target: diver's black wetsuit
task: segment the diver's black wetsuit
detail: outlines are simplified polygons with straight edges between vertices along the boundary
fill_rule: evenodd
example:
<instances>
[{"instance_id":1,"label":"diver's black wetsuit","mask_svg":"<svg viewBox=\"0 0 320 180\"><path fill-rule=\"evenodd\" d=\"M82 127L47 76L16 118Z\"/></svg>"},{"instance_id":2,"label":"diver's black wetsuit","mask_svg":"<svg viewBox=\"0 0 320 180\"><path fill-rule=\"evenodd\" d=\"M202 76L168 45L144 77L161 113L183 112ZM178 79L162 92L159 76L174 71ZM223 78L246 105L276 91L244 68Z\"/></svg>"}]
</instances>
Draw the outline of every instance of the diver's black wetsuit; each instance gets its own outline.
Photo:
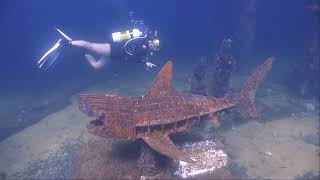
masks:
<instances>
[{"instance_id":1,"label":"diver's black wetsuit","mask_svg":"<svg viewBox=\"0 0 320 180\"><path fill-rule=\"evenodd\" d=\"M148 41L145 39L137 39L132 42L133 43L135 43L131 46L127 48L129 48L132 55L129 54L125 51L124 46L125 42L115 42L110 44L110 57L113 58L117 58L122 59L126 61L139 62L144 62L145 59L149 50Z\"/></svg>"}]
</instances>

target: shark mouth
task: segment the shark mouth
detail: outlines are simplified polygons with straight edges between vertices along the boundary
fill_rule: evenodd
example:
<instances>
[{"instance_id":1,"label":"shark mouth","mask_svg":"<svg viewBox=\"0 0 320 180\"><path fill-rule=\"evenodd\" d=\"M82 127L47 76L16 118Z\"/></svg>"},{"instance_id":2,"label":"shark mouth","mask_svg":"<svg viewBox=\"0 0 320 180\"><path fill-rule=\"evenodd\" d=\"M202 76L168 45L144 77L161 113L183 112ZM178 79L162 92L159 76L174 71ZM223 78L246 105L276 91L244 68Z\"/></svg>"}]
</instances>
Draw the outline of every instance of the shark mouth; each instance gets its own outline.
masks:
<instances>
[{"instance_id":1,"label":"shark mouth","mask_svg":"<svg viewBox=\"0 0 320 180\"><path fill-rule=\"evenodd\" d=\"M91 120L90 123L92 125L99 126L103 126L104 125L104 121L103 120L105 116L103 115L98 118L94 120Z\"/></svg>"}]
</instances>

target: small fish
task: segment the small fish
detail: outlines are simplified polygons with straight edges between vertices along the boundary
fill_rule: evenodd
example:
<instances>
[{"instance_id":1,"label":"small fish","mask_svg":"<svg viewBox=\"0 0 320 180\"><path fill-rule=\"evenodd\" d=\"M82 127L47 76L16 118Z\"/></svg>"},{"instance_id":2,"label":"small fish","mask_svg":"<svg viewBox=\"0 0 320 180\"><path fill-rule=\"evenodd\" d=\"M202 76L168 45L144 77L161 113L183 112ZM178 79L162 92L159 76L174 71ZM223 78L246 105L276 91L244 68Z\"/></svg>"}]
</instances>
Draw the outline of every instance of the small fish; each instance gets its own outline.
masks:
<instances>
[{"instance_id":1,"label":"small fish","mask_svg":"<svg viewBox=\"0 0 320 180\"><path fill-rule=\"evenodd\" d=\"M269 151L267 151L263 153L267 154L265 155L272 156L272 153Z\"/></svg>"}]
</instances>

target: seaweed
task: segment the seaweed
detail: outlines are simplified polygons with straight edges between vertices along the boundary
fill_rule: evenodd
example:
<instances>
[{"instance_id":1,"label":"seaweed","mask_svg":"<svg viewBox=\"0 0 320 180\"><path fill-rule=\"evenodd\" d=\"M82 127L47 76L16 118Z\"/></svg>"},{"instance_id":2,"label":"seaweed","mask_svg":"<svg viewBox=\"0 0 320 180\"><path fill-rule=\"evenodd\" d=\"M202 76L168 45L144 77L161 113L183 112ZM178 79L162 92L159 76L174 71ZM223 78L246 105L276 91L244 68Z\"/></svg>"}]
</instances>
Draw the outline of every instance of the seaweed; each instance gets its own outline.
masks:
<instances>
[{"instance_id":1,"label":"seaweed","mask_svg":"<svg viewBox=\"0 0 320 180\"><path fill-rule=\"evenodd\" d=\"M214 67L211 86L211 94L215 97L221 97L225 95L229 89L229 83L232 71L233 71L234 67L235 60L231 54L231 45L232 41L230 38L227 38L223 39L219 49L216 55L216 59L214 63Z\"/></svg>"},{"instance_id":2,"label":"seaweed","mask_svg":"<svg viewBox=\"0 0 320 180\"><path fill-rule=\"evenodd\" d=\"M200 62L196 64L193 65L189 78L190 88L190 92L194 94L203 95L208 95L207 90L207 86L205 80L206 73L207 69L207 62L206 57L201 57Z\"/></svg>"}]
</instances>

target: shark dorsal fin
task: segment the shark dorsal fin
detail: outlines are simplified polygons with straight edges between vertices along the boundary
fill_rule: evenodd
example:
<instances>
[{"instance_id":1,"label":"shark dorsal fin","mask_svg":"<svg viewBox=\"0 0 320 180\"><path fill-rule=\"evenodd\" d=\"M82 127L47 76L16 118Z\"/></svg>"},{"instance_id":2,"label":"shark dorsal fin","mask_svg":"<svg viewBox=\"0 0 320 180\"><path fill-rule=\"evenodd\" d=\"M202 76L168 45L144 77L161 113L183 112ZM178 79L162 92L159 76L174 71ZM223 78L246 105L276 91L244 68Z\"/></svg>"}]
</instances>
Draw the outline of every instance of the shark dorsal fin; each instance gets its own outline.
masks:
<instances>
[{"instance_id":1,"label":"shark dorsal fin","mask_svg":"<svg viewBox=\"0 0 320 180\"><path fill-rule=\"evenodd\" d=\"M173 69L173 65L171 61L168 61L161 70L158 74L156 78L153 83L152 87L151 87L146 95L147 96L156 97L154 96L160 97L169 96L176 92L176 91L172 86L172 79Z\"/></svg>"}]
</instances>

